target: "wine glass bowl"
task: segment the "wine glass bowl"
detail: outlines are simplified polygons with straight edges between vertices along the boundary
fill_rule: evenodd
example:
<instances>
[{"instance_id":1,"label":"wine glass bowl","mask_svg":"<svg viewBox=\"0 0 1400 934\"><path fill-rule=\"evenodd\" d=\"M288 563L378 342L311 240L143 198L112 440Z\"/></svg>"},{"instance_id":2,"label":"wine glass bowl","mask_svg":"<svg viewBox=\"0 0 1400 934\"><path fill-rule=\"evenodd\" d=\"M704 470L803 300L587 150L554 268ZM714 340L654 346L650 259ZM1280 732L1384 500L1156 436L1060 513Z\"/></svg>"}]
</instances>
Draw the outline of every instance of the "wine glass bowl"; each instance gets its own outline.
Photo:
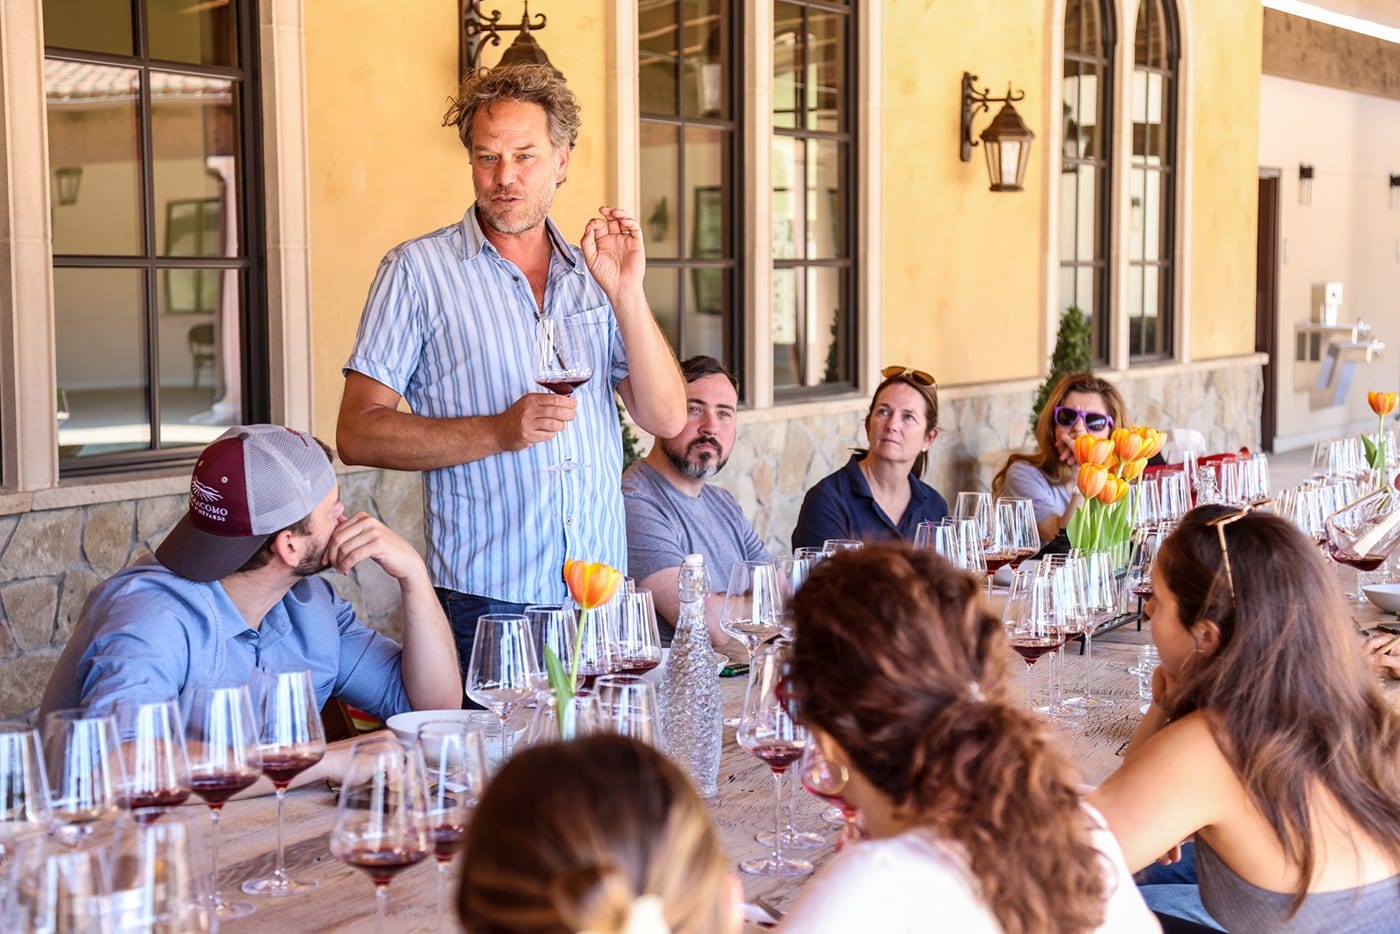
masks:
<instances>
[{"instance_id":1,"label":"wine glass bowl","mask_svg":"<svg viewBox=\"0 0 1400 934\"><path fill-rule=\"evenodd\" d=\"M43 743L45 770L49 783L49 806L56 836L68 844L75 844L90 834L94 822L114 816L118 809L117 794L124 781L124 772L114 717L108 714L80 709L63 709L49 712L44 718Z\"/></svg>"},{"instance_id":2,"label":"wine glass bowl","mask_svg":"<svg viewBox=\"0 0 1400 934\"><path fill-rule=\"evenodd\" d=\"M221 895L218 872L219 822L222 808L230 797L254 784L261 775L258 729L247 685L238 681L191 685L186 691L182 703L191 788L209 806L213 829L210 840L211 854L212 901L216 915L223 920L245 917L256 909L250 902L227 902Z\"/></svg>"},{"instance_id":3,"label":"wine glass bowl","mask_svg":"<svg viewBox=\"0 0 1400 934\"><path fill-rule=\"evenodd\" d=\"M656 668L662 659L659 631L652 592L644 589L621 594L617 616L617 659L615 665L616 673L623 674L641 675Z\"/></svg>"},{"instance_id":4,"label":"wine glass bowl","mask_svg":"<svg viewBox=\"0 0 1400 934\"><path fill-rule=\"evenodd\" d=\"M721 615L721 628L745 646L751 667L760 645L780 633L783 612L780 582L776 566L770 562L756 561L739 561L732 566Z\"/></svg>"},{"instance_id":5,"label":"wine glass bowl","mask_svg":"<svg viewBox=\"0 0 1400 934\"><path fill-rule=\"evenodd\" d=\"M486 782L486 754L481 733L462 721L431 721L418 727L416 742L424 760L427 789L427 810L430 836L438 871L438 913L441 918L449 910L446 901L446 881L450 864L460 849L473 811L480 799Z\"/></svg>"},{"instance_id":6,"label":"wine glass bowl","mask_svg":"<svg viewBox=\"0 0 1400 934\"><path fill-rule=\"evenodd\" d=\"M537 322L534 373L535 382L557 395L571 395L576 388L588 382L593 372L585 325L580 314L556 316L541 316ZM566 438L566 431L561 431L557 437L565 444L565 457L552 469L569 470L584 466L576 460Z\"/></svg>"},{"instance_id":7,"label":"wine glass bowl","mask_svg":"<svg viewBox=\"0 0 1400 934\"><path fill-rule=\"evenodd\" d=\"M160 816L156 809L182 804L191 794L188 757L185 746L183 721L176 700L159 702L118 702L114 711L124 767L124 776L118 791L118 803L130 812L137 822L149 822Z\"/></svg>"},{"instance_id":8,"label":"wine glass bowl","mask_svg":"<svg viewBox=\"0 0 1400 934\"><path fill-rule=\"evenodd\" d=\"M0 730L0 893L3 893L3 879L16 844L25 839L45 832L50 824L49 793L39 735L36 730L16 724L5 724Z\"/></svg>"},{"instance_id":9,"label":"wine glass bowl","mask_svg":"<svg viewBox=\"0 0 1400 934\"><path fill-rule=\"evenodd\" d=\"M330 838L330 852L340 860L365 872L375 886L377 929L382 931L389 885L398 873L426 859L433 851L423 760L416 744L406 745L393 738L374 737L356 742L351 749Z\"/></svg>"},{"instance_id":10,"label":"wine glass bowl","mask_svg":"<svg viewBox=\"0 0 1400 934\"><path fill-rule=\"evenodd\" d=\"M326 752L326 740L311 670L261 671L262 707L259 752L262 772L273 782L277 799L277 862L272 876L243 882L242 890L248 894L278 896L313 890L319 883L309 880L293 880L285 871L283 839L283 808L286 789L295 776L320 761Z\"/></svg>"},{"instance_id":11,"label":"wine glass bowl","mask_svg":"<svg viewBox=\"0 0 1400 934\"><path fill-rule=\"evenodd\" d=\"M496 713L501 722L501 761L507 757L508 721L511 712L535 695L540 667L527 618L516 614L487 614L479 618L466 678L466 693L473 700Z\"/></svg>"}]
</instances>

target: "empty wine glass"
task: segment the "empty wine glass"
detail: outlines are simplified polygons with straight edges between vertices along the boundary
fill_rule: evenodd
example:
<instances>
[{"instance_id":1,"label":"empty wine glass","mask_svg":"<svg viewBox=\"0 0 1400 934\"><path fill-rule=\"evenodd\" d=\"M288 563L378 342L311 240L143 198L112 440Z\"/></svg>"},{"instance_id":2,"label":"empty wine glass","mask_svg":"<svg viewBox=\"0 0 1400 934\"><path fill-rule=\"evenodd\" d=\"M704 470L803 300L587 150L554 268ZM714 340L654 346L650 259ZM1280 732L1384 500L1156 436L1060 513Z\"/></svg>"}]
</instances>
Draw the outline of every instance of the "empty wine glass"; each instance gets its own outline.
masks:
<instances>
[{"instance_id":1,"label":"empty wine glass","mask_svg":"<svg viewBox=\"0 0 1400 934\"><path fill-rule=\"evenodd\" d=\"M650 590L643 589L621 595L617 617L617 673L641 675L656 668L662 662L661 646L653 595Z\"/></svg>"},{"instance_id":2,"label":"empty wine glass","mask_svg":"<svg viewBox=\"0 0 1400 934\"><path fill-rule=\"evenodd\" d=\"M426 768L428 817L434 855L437 865L437 912L440 919L450 912L446 900L446 882L451 862L460 849L472 812L480 800L486 781L486 754L481 733L461 721L430 721L418 727L417 740Z\"/></svg>"},{"instance_id":3,"label":"empty wine glass","mask_svg":"<svg viewBox=\"0 0 1400 934\"><path fill-rule=\"evenodd\" d=\"M184 725L177 702L171 699L159 702L118 701L114 712L124 766L124 779L118 791L118 803L131 812L137 822L149 822L160 815L152 809L175 806L182 803L190 796L189 765L185 746Z\"/></svg>"},{"instance_id":4,"label":"empty wine glass","mask_svg":"<svg viewBox=\"0 0 1400 934\"><path fill-rule=\"evenodd\" d=\"M122 821L107 849L113 895L109 905L117 916L111 931L188 932L208 932L215 927L210 899L206 836L198 813L176 807L160 807L147 810L150 820Z\"/></svg>"},{"instance_id":5,"label":"empty wine glass","mask_svg":"<svg viewBox=\"0 0 1400 934\"><path fill-rule=\"evenodd\" d=\"M51 820L47 779L44 769L38 732L17 722L0 725L0 881L4 878L7 866L19 841L39 834L48 829ZM4 899L0 898L0 910Z\"/></svg>"},{"instance_id":6,"label":"empty wine glass","mask_svg":"<svg viewBox=\"0 0 1400 934\"><path fill-rule=\"evenodd\" d=\"M786 676L786 657L781 646L770 646L757 656L751 668L737 738L740 746L769 765L775 777L774 832L772 851L768 856L744 860L740 865L742 871L753 874L784 877L802 875L812 871L812 864L783 856L782 779L788 768L799 760L808 740L806 730L792 718L781 695L780 684Z\"/></svg>"},{"instance_id":7,"label":"empty wine glass","mask_svg":"<svg viewBox=\"0 0 1400 934\"><path fill-rule=\"evenodd\" d=\"M1093 637L1097 628L1117 613L1120 600L1117 581L1110 552L1105 551L1094 551L1083 554L1083 574L1084 608L1089 618L1083 632L1085 649L1083 658L1084 682L1080 696L1070 698L1066 703L1086 709L1113 707L1112 701L1093 692L1091 678Z\"/></svg>"},{"instance_id":8,"label":"empty wine glass","mask_svg":"<svg viewBox=\"0 0 1400 934\"><path fill-rule=\"evenodd\" d=\"M1088 615L1085 605L1083 570L1083 558L1079 552L1073 551L1067 554L1048 555L1040 562L1039 571L1050 580L1050 598L1053 615L1053 630L1067 640L1081 633L1088 624ZM1065 662L1063 644L1050 654L1050 670L1049 675L1052 692L1043 712L1056 721L1069 724L1086 713L1084 709L1068 705L1064 702L1063 685Z\"/></svg>"},{"instance_id":9,"label":"empty wine glass","mask_svg":"<svg viewBox=\"0 0 1400 934\"><path fill-rule=\"evenodd\" d=\"M636 739L662 749L659 735L656 688L653 683L633 674L615 674L599 677L595 684L595 693L601 725L607 730Z\"/></svg>"},{"instance_id":10,"label":"empty wine glass","mask_svg":"<svg viewBox=\"0 0 1400 934\"><path fill-rule=\"evenodd\" d=\"M49 782L50 814L55 826L55 836L67 844L74 845L92 833L92 823L115 815L118 809L117 794L124 776L115 722L112 715L78 709L63 709L49 712L44 719L43 742L45 769Z\"/></svg>"},{"instance_id":11,"label":"empty wine glass","mask_svg":"<svg viewBox=\"0 0 1400 934\"><path fill-rule=\"evenodd\" d=\"M592 366L583 315L562 315L558 316L543 316L537 321L536 336L535 379L538 384L559 395L571 395L575 388L587 382L592 377ZM571 438L566 428L556 435L565 450L564 458L551 469L565 471L587 466L575 459Z\"/></svg>"},{"instance_id":12,"label":"empty wine glass","mask_svg":"<svg viewBox=\"0 0 1400 934\"><path fill-rule=\"evenodd\" d=\"M473 700L496 713L502 724L501 745L501 761L507 757L508 719L512 710L526 701L534 694L539 666L528 622L524 615L508 614L488 614L479 618L466 678L466 693Z\"/></svg>"},{"instance_id":13,"label":"empty wine glass","mask_svg":"<svg viewBox=\"0 0 1400 934\"><path fill-rule=\"evenodd\" d=\"M524 613L530 629L536 653L537 671L536 686L538 690L548 689L549 685L546 648L552 653L566 672L570 666L577 637L576 617L573 608L557 604L525 606ZM575 685L576 689L583 683L581 671Z\"/></svg>"},{"instance_id":14,"label":"empty wine glass","mask_svg":"<svg viewBox=\"0 0 1400 934\"><path fill-rule=\"evenodd\" d=\"M262 771L275 785L277 804L277 862L272 876L243 882L242 889L247 894L281 896L314 889L319 884L312 880L293 880L285 872L283 837L283 808L286 789L296 775L320 761L326 752L326 740L311 670L298 670L261 672L262 710L259 751Z\"/></svg>"},{"instance_id":15,"label":"empty wine glass","mask_svg":"<svg viewBox=\"0 0 1400 934\"><path fill-rule=\"evenodd\" d=\"M863 547L864 542L857 539L828 539L823 542L822 550L823 556L830 556L843 551L858 550Z\"/></svg>"},{"instance_id":16,"label":"empty wine glass","mask_svg":"<svg viewBox=\"0 0 1400 934\"><path fill-rule=\"evenodd\" d=\"M243 917L254 912L253 903L224 901L217 868L221 809L230 797L254 784L261 775L258 731L247 685L236 681L189 686L182 701L191 790L205 801L210 810L213 829L211 836L211 870L213 907L217 916L225 920Z\"/></svg>"},{"instance_id":17,"label":"empty wine glass","mask_svg":"<svg viewBox=\"0 0 1400 934\"><path fill-rule=\"evenodd\" d=\"M388 886L397 873L426 859L433 849L423 762L419 749L392 738L374 737L356 742L350 752L330 840L330 850L338 859L367 873L375 887L376 931L383 932Z\"/></svg>"},{"instance_id":18,"label":"empty wine glass","mask_svg":"<svg viewBox=\"0 0 1400 934\"><path fill-rule=\"evenodd\" d=\"M739 561L732 566L722 611L721 624L724 631L740 641L746 648L749 665L752 667L759 645L780 633L782 615L781 586L775 564L758 561Z\"/></svg>"},{"instance_id":19,"label":"empty wine glass","mask_svg":"<svg viewBox=\"0 0 1400 934\"><path fill-rule=\"evenodd\" d=\"M912 542L912 546L917 549L924 550L938 551L938 531L940 523L933 520L923 520L917 524Z\"/></svg>"},{"instance_id":20,"label":"empty wine glass","mask_svg":"<svg viewBox=\"0 0 1400 934\"><path fill-rule=\"evenodd\" d=\"M962 491L957 494L952 515L957 518L974 520L984 552L992 549L994 542L994 504L990 493L983 491Z\"/></svg>"},{"instance_id":21,"label":"empty wine glass","mask_svg":"<svg viewBox=\"0 0 1400 934\"><path fill-rule=\"evenodd\" d=\"M776 562L779 573L779 582L781 591L782 605L786 607L794 594L799 590L815 567L819 558L812 555L810 549L799 549L793 554L776 557ZM785 613L780 622L783 636L791 636L791 625Z\"/></svg>"}]
</instances>

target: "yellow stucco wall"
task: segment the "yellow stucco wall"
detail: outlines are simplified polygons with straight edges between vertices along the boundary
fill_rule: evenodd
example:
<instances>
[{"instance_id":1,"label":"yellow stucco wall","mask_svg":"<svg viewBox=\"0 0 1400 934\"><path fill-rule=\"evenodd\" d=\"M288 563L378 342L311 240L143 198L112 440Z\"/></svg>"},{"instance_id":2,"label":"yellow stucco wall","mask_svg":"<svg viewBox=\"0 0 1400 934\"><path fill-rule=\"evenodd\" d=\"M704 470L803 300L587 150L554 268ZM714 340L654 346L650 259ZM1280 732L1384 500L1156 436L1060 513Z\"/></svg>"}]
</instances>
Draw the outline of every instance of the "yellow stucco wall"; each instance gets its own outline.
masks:
<instances>
[{"instance_id":1,"label":"yellow stucco wall","mask_svg":"<svg viewBox=\"0 0 1400 934\"><path fill-rule=\"evenodd\" d=\"M1184 127L1194 166L1191 190L1192 225L1190 230L1191 266L1187 280L1192 302L1190 351L1196 360L1249 352L1254 349L1260 90L1259 80L1263 10L1257 3L1182 2L1193 14L1184 40L1193 88L1190 127Z\"/></svg>"},{"instance_id":2,"label":"yellow stucco wall","mask_svg":"<svg viewBox=\"0 0 1400 934\"><path fill-rule=\"evenodd\" d=\"M1045 4L1028 0L928 0L886 9L884 87L885 100L883 257L884 345L891 360L930 369L944 385L1036 375L1044 309L1044 157L1046 22ZM1037 136L1022 193L989 192L985 159L979 144L970 163L959 159L959 100L961 75L966 69L979 77L978 86L1004 96L1008 79L1027 94L1018 111ZM976 117L974 139L1000 107L990 112Z\"/></svg>"},{"instance_id":3,"label":"yellow stucco wall","mask_svg":"<svg viewBox=\"0 0 1400 934\"><path fill-rule=\"evenodd\" d=\"M381 256L396 243L458 220L472 199L468 163L454 130L439 126L457 71L456 1L385 3L376 0L307 0L305 11L306 83L308 119L311 235L313 362L315 377L314 429L322 438L332 439L343 381L339 371L350 351L368 286ZM560 189L553 214L571 240L576 240L588 216L611 196L605 176L612 132L605 98L605 0L535 0L530 9L552 20L537 37L580 98L584 123L566 186ZM493 64L500 50L487 49L485 60Z\"/></svg>"}]
</instances>

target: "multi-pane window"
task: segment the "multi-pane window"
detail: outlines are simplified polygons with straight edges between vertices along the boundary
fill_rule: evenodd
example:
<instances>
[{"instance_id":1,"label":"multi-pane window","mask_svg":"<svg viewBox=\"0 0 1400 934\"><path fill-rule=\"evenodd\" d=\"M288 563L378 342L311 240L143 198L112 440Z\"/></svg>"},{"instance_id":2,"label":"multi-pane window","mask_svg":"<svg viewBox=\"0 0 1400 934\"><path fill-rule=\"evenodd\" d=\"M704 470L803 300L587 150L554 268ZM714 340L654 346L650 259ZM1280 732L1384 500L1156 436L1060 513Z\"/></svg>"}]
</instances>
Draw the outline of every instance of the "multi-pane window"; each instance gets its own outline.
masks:
<instances>
[{"instance_id":1,"label":"multi-pane window","mask_svg":"<svg viewBox=\"0 0 1400 934\"><path fill-rule=\"evenodd\" d=\"M1141 0L1134 33L1134 66L1131 82L1132 147L1130 165L1130 184L1127 307L1130 358L1149 358L1171 355L1174 289L1176 94L1179 52L1176 12L1170 0Z\"/></svg>"},{"instance_id":2,"label":"multi-pane window","mask_svg":"<svg viewBox=\"0 0 1400 934\"><path fill-rule=\"evenodd\" d=\"M830 385L850 385L854 380L853 324L855 312L854 169L854 20L852 4L779 0L773 4L772 275L772 321L773 385L778 392Z\"/></svg>"},{"instance_id":3,"label":"multi-pane window","mask_svg":"<svg viewBox=\"0 0 1400 934\"><path fill-rule=\"evenodd\" d=\"M1109 252L1110 232L1110 178L1113 147L1112 95L1114 30L1111 5L1100 0L1067 0L1064 25L1064 55L1062 75L1062 144L1060 177L1059 282L1059 310L1076 305L1091 320L1093 353L1104 362L1109 357L1110 285Z\"/></svg>"},{"instance_id":4,"label":"multi-pane window","mask_svg":"<svg viewBox=\"0 0 1400 934\"><path fill-rule=\"evenodd\" d=\"M653 312L680 358L703 353L719 358L737 371L740 360L740 282L738 266L742 185L735 163L739 150L737 109L734 100L735 61L734 8L729 0L638 0L640 121L641 217L649 255L644 287Z\"/></svg>"},{"instance_id":5,"label":"multi-pane window","mask_svg":"<svg viewBox=\"0 0 1400 934\"><path fill-rule=\"evenodd\" d=\"M249 294L262 294L248 257L260 255L260 225L249 218L257 186L251 62L257 60L250 12L242 0L211 4L179 4L157 0L117 3L101 0L45 0L45 79L52 200L58 439L63 471L108 470L188 456L228 426L266 416L266 325L249 311Z\"/></svg>"}]
</instances>

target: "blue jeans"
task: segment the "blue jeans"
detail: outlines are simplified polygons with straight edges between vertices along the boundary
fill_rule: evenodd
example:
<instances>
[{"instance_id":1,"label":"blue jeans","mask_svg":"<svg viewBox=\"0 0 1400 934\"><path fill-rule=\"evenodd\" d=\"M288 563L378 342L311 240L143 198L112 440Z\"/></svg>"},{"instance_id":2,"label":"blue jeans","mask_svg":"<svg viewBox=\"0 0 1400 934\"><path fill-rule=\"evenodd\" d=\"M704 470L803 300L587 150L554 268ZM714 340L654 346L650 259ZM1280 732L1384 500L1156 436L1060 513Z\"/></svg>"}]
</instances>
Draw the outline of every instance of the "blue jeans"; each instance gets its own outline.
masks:
<instances>
[{"instance_id":1,"label":"blue jeans","mask_svg":"<svg viewBox=\"0 0 1400 934\"><path fill-rule=\"evenodd\" d=\"M1134 878L1149 909L1158 913L1188 920L1218 930L1223 930L1203 906L1197 882L1195 843L1187 842L1182 845L1182 857L1178 862L1168 865L1154 863L1136 873Z\"/></svg>"},{"instance_id":2,"label":"blue jeans","mask_svg":"<svg viewBox=\"0 0 1400 934\"><path fill-rule=\"evenodd\" d=\"M459 592L442 588L434 588L453 632L461 673L465 684L467 669L471 655L479 617L483 615L501 613L522 614L526 604L511 603L484 596ZM481 709L481 705L469 699L464 699L463 708Z\"/></svg>"}]
</instances>

